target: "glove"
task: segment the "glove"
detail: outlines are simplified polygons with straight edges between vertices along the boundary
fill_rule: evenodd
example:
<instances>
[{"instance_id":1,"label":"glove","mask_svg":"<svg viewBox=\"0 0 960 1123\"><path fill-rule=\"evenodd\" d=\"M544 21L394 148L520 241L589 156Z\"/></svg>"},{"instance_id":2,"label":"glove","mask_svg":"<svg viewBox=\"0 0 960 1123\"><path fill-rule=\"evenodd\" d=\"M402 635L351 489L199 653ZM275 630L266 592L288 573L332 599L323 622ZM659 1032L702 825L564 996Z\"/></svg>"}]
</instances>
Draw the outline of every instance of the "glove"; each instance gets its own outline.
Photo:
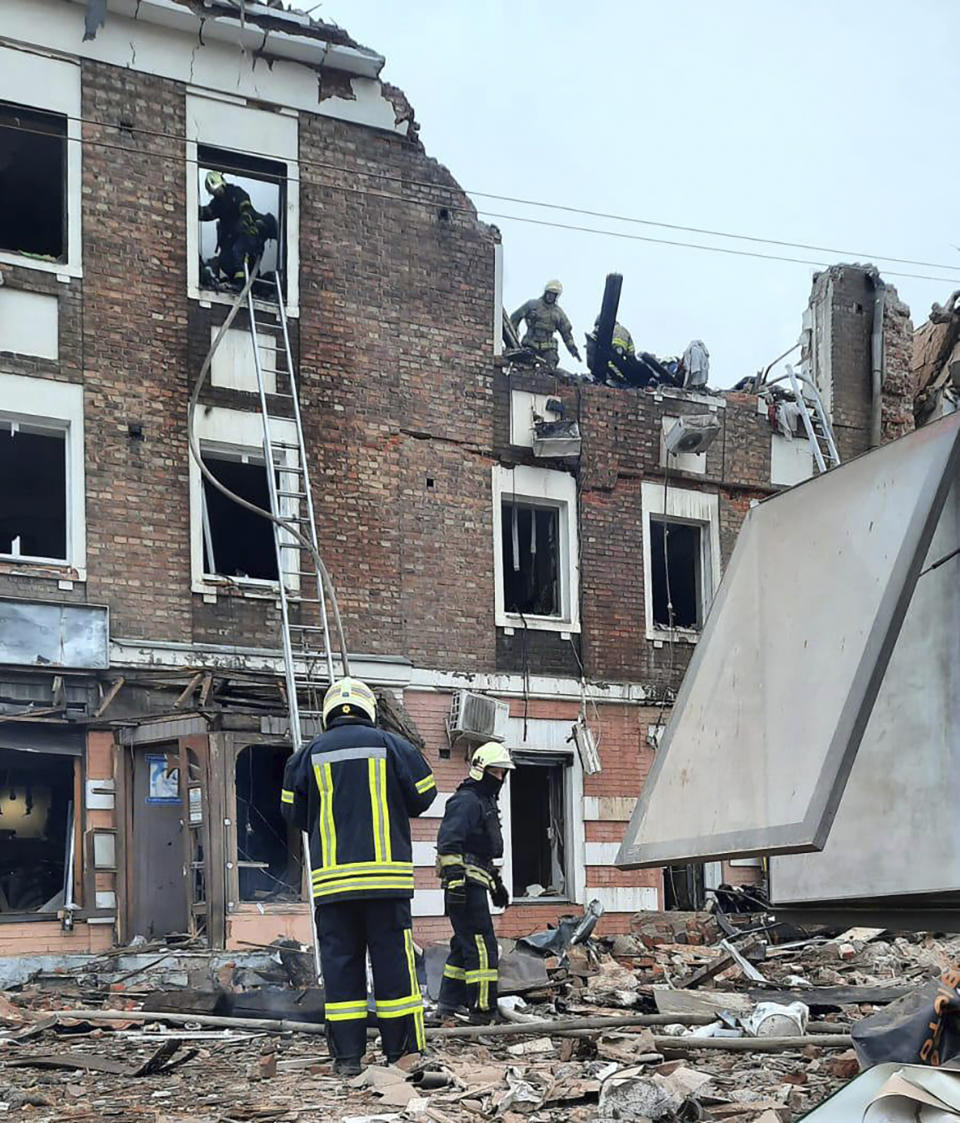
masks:
<instances>
[{"instance_id":1,"label":"glove","mask_svg":"<svg viewBox=\"0 0 960 1123\"><path fill-rule=\"evenodd\" d=\"M491 890L491 900L494 906L498 908L506 908L509 904L509 894L501 879L497 879L497 882Z\"/></svg>"},{"instance_id":2,"label":"glove","mask_svg":"<svg viewBox=\"0 0 960 1123\"><path fill-rule=\"evenodd\" d=\"M581 361L581 355L576 345L575 345L569 349L571 354L578 362Z\"/></svg>"}]
</instances>

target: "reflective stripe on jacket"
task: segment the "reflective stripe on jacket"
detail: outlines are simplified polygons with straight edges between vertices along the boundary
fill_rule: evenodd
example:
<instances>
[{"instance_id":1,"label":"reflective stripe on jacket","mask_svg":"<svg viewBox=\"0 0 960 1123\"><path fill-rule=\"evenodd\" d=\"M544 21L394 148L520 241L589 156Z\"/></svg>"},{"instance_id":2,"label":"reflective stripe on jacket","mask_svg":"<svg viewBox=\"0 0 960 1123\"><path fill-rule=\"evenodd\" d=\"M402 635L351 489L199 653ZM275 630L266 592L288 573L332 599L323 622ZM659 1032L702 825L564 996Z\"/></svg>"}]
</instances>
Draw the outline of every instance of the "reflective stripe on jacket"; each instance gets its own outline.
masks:
<instances>
[{"instance_id":1,"label":"reflective stripe on jacket","mask_svg":"<svg viewBox=\"0 0 960 1123\"><path fill-rule=\"evenodd\" d=\"M365 720L336 718L326 732L291 756L286 767L280 805L286 820L309 833L313 897L317 904L367 897L412 897L415 888L409 820L428 808L436 795L436 784L426 760L413 745L401 738L377 729Z\"/></svg>"}]
</instances>

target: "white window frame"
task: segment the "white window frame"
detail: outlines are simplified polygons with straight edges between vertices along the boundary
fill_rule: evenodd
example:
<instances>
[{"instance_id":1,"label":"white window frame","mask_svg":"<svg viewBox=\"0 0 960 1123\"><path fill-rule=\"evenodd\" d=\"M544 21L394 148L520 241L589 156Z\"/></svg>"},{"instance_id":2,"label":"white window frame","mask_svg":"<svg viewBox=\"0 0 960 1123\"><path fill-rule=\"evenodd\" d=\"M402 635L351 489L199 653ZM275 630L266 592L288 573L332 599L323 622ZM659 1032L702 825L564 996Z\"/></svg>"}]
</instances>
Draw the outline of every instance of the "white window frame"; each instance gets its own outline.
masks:
<instances>
[{"instance_id":1,"label":"white window frame","mask_svg":"<svg viewBox=\"0 0 960 1123\"><path fill-rule=\"evenodd\" d=\"M84 398L82 385L17 375L0 373L0 423L17 422L45 427L65 434L66 505L66 559L52 559L0 554L0 567L5 573L19 566L29 566L33 575L36 567L50 567L52 576L80 581L87 580L86 557L84 432ZM5 432L0 439L11 439Z\"/></svg>"},{"instance_id":2,"label":"white window frame","mask_svg":"<svg viewBox=\"0 0 960 1123\"><path fill-rule=\"evenodd\" d=\"M509 718L505 744L512 750L535 754L538 750L551 753L564 752L570 756L570 764L564 767L564 803L565 833L564 844L566 892L562 897L520 898L514 899L524 904L574 903L583 905L586 900L585 826L582 764L578 754L568 742L573 720L531 719L527 722L527 740L523 739L523 718ZM500 802L504 848L502 878L513 900L512 839L512 812L509 786L511 774L508 770Z\"/></svg>"},{"instance_id":3,"label":"white window frame","mask_svg":"<svg viewBox=\"0 0 960 1123\"><path fill-rule=\"evenodd\" d=\"M261 415L219 407L199 408L195 416L196 431L202 453L240 455L263 463L263 431ZM279 594L279 581L250 578L235 578L208 574L204 570L203 511L203 479L198 465L191 454L189 465L191 576L191 591L209 596L231 588L239 588L245 596L275 599ZM296 469L299 459L296 449L273 449L282 490L297 491L301 481L298 475L283 475L283 468ZM297 596L300 589L300 553L294 550L284 550L282 555L285 586L290 595ZM272 418L271 423L271 439L289 444L297 444L297 431L294 421ZM281 497L281 511L286 518L297 519L301 502L294 497Z\"/></svg>"},{"instance_id":4,"label":"white window frame","mask_svg":"<svg viewBox=\"0 0 960 1123\"><path fill-rule=\"evenodd\" d=\"M285 238L286 313L290 318L299 316L299 209L298 114L286 108L275 112L248 107L243 99L188 90L186 97L186 211L185 217L188 297L209 304L233 304L234 295L201 289L199 281L200 239L198 209L202 202L198 181L198 151L200 147L210 147L246 153L285 164L287 171L285 213L280 224ZM262 304L266 310L273 306Z\"/></svg>"},{"instance_id":5,"label":"white window frame","mask_svg":"<svg viewBox=\"0 0 960 1123\"><path fill-rule=\"evenodd\" d=\"M82 235L81 224L82 202L81 85L80 62L54 58L7 45L0 45L0 100L30 109L48 112L66 117L66 195L65 238L66 260L62 262L47 262L29 256L0 249L0 262L37 271L56 274L63 280L82 277Z\"/></svg>"},{"instance_id":6,"label":"white window frame","mask_svg":"<svg viewBox=\"0 0 960 1123\"><path fill-rule=\"evenodd\" d=\"M647 640L671 642L697 642L703 628L675 628L671 630L655 627L653 615L653 593L651 551L651 517L701 527L701 599L704 623L721 577L721 562L719 532L719 499L716 494L671 486L665 489L663 483L642 481L641 488L644 598L645 612L645 636Z\"/></svg>"},{"instance_id":7,"label":"white window frame","mask_svg":"<svg viewBox=\"0 0 960 1123\"><path fill-rule=\"evenodd\" d=\"M566 634L579 633L581 629L579 614L579 565L576 482L573 476L560 471L522 466L507 468L495 465L492 469L495 623L497 627L550 631ZM561 612L558 616L527 615L509 612L505 610L501 505L503 500L515 498L520 501L539 506L556 508L559 512L559 564Z\"/></svg>"}]
</instances>

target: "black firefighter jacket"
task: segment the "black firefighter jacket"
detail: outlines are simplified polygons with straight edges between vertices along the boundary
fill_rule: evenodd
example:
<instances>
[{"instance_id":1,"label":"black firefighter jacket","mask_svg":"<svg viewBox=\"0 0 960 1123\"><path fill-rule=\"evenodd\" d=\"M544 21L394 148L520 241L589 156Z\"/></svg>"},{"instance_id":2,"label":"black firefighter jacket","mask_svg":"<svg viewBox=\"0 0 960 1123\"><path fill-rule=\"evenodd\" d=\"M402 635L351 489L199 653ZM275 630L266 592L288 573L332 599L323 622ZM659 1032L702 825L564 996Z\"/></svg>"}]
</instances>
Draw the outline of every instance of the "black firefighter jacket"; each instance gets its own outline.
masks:
<instances>
[{"instance_id":1,"label":"black firefighter jacket","mask_svg":"<svg viewBox=\"0 0 960 1123\"><path fill-rule=\"evenodd\" d=\"M447 803L437 839L438 865L446 885L450 883L450 877L465 876L467 880L492 888L498 879L492 860L503 857L503 841L497 801L498 784L493 786L488 777L478 781L469 778L463 781Z\"/></svg>"},{"instance_id":2,"label":"black firefighter jacket","mask_svg":"<svg viewBox=\"0 0 960 1123\"><path fill-rule=\"evenodd\" d=\"M415 889L409 818L425 811L436 796L436 782L420 751L402 738L380 730L364 720L336 718L327 731L292 755L286 766L281 804L285 819L309 834L313 897L316 905L363 898L412 897Z\"/></svg>"}]
</instances>

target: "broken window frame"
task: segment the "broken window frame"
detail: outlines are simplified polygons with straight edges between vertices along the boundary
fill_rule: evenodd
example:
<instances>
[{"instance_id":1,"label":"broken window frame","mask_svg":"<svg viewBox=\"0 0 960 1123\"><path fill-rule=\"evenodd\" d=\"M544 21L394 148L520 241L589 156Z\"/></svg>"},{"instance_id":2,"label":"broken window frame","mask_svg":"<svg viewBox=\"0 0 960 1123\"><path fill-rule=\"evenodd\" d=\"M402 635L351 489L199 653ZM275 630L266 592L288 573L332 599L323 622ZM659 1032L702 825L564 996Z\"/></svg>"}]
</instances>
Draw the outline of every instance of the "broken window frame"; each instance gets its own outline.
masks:
<instances>
[{"instance_id":1,"label":"broken window frame","mask_svg":"<svg viewBox=\"0 0 960 1123\"><path fill-rule=\"evenodd\" d=\"M641 487L643 574L645 625L645 639L656 642L696 643L700 636L720 581L721 567L719 532L719 497L714 493L663 485L663 481L642 481ZM699 626L695 628L683 627L668 628L654 622L651 520L660 522L700 526Z\"/></svg>"},{"instance_id":2,"label":"broken window frame","mask_svg":"<svg viewBox=\"0 0 960 1123\"><path fill-rule=\"evenodd\" d=\"M287 317L299 317L300 216L299 197L300 174L299 155L299 124L297 115L291 111L263 109L225 101L215 96L206 96L198 91L186 95L186 199L185 223L187 250L187 293L189 298L210 303L229 305L233 303L233 294L200 289L200 244L198 210L208 199L199 182L199 150L206 148L239 155L252 151L268 161L286 165L286 193L283 215L276 216L284 241L285 299ZM268 310L273 306L256 299L256 307Z\"/></svg>"},{"instance_id":3,"label":"broken window frame","mask_svg":"<svg viewBox=\"0 0 960 1123\"><path fill-rule=\"evenodd\" d=\"M709 586L709 575L704 571L709 565L709 557L704 547L704 540L707 524L652 514L647 524L651 537L651 580L650 593L654 627L659 632L681 631L698 633L702 631L706 606L706 591ZM695 623L672 623L657 619L656 608L657 593L654 566L661 561L655 555L666 547L668 556L666 568L670 573L670 591L667 605L672 600L676 609L678 574L672 571L669 562L669 538L672 528L691 528L697 532L697 547L694 558L693 590L695 599ZM654 533L654 525L664 528L664 539ZM664 595L667 598L667 590L663 589Z\"/></svg>"},{"instance_id":4,"label":"broken window frame","mask_svg":"<svg viewBox=\"0 0 960 1123\"><path fill-rule=\"evenodd\" d=\"M517 899L526 904L572 903L583 904L587 898L586 858L583 771L579 755L572 749L546 748L547 744L555 744L556 739L538 733L538 718L529 722L529 740L521 742L508 738L507 744L519 763L536 767L538 761L547 766L561 764L563 768L564 867L565 887L563 896L523 897ZM513 898L513 821L510 784L513 772L508 772L500 802L504 844L503 880ZM568 735L569 722L560 722Z\"/></svg>"},{"instance_id":5,"label":"broken window frame","mask_svg":"<svg viewBox=\"0 0 960 1123\"><path fill-rule=\"evenodd\" d=\"M246 597L276 599L279 580L233 577L207 573L205 569L205 503L203 478L194 458L189 456L189 469L191 517L191 551L192 591L209 597L232 589ZM216 407L197 411L195 420L201 453L231 459L243 457L265 464L262 442L263 423L260 414ZM278 470L281 490L296 492L300 486L300 478L294 472L299 461L296 448L274 448L274 462ZM289 596L297 597L300 592L301 555L299 551L285 548L281 553L285 586ZM272 441L295 445L298 439L295 422L275 418L270 420ZM294 521L300 514L300 500L293 496L284 496L280 498L281 514ZM281 530L281 541L294 542L289 533ZM237 440L217 439L226 433Z\"/></svg>"},{"instance_id":6,"label":"broken window frame","mask_svg":"<svg viewBox=\"0 0 960 1123\"><path fill-rule=\"evenodd\" d=\"M244 752L256 752L275 751L283 747L290 756L289 747L273 741L263 741L239 738L233 743L230 755L231 765L229 770L227 798L229 807L233 809L233 829L229 832L227 844L227 857L231 874L228 896L233 911L247 907L258 908L296 905L308 899L307 872L303 858L300 832L286 826L290 859L300 865L300 873L297 886L290 886L292 896L269 899L241 896L241 870L247 860L241 857L240 832L242 828L242 820L237 782L237 770ZM270 798L275 798L276 806L279 806L279 786Z\"/></svg>"},{"instance_id":7,"label":"broken window frame","mask_svg":"<svg viewBox=\"0 0 960 1123\"><path fill-rule=\"evenodd\" d=\"M198 197L202 205L211 198L204 189L203 182L207 171L219 171L226 177L228 183L237 183L243 188L242 180L252 180L259 183L277 184L276 219L277 223L276 258L275 271L279 274L283 291L286 296L287 270L286 231L288 169L285 161L253 156L208 144L198 144L196 172ZM197 235L198 247L202 258L203 227L215 225L211 223L203 223L197 220L200 230ZM205 289L198 277L200 290L205 296L221 290ZM274 213L259 210L256 199L251 197L254 208L262 213Z\"/></svg>"},{"instance_id":8,"label":"broken window frame","mask_svg":"<svg viewBox=\"0 0 960 1123\"><path fill-rule=\"evenodd\" d=\"M20 533L13 536L9 551L0 546L0 559L16 563L63 566L69 563L69 486L68 475L69 465L68 432L65 427L38 424L31 418L16 420L0 417L0 440L16 442L24 437L38 437L56 441L62 450L63 466L62 518L63 524L63 554L26 552L19 547ZM33 494L32 498L37 502L40 496ZM19 489L13 487L10 493L15 494ZM53 450L48 448L44 450L44 455Z\"/></svg>"},{"instance_id":9,"label":"broken window frame","mask_svg":"<svg viewBox=\"0 0 960 1123\"><path fill-rule=\"evenodd\" d=\"M59 253L52 254L0 244L2 251L13 256L43 261L49 264L61 265L66 263L68 252L67 185L67 120L64 115L0 99L0 145L6 135L8 139L29 141L37 146L42 136L59 142L57 173L59 177L59 238ZM28 189L35 195L42 193L42 185L37 182L52 174L52 170L45 167L36 168L36 172L27 182ZM55 147L50 143L50 156ZM14 162L16 166L16 156L25 154L16 152Z\"/></svg>"},{"instance_id":10,"label":"broken window frame","mask_svg":"<svg viewBox=\"0 0 960 1123\"><path fill-rule=\"evenodd\" d=\"M0 911L0 924L33 921L58 922L58 909L68 908L77 916L85 915L83 908L83 826L85 807L83 795L85 784L85 764L83 755L71 752L50 751L49 746L42 750L20 749L4 745L5 751L17 753L37 768L41 767L42 761L30 761L30 757L47 757L52 756L69 760L72 766L72 795L68 805L69 826L65 838L63 878L65 896L63 905L50 911L28 910L18 910ZM0 829L3 829L3 816L0 814Z\"/></svg>"},{"instance_id":11,"label":"broken window frame","mask_svg":"<svg viewBox=\"0 0 960 1123\"><path fill-rule=\"evenodd\" d=\"M60 260L52 261L0 248L0 262L40 272L53 273L65 278L82 278L81 195L82 157L80 62L52 58L5 44L0 46L0 101L29 112L59 117L65 121L63 246ZM25 90L30 90L30 102L24 102L23 96Z\"/></svg>"},{"instance_id":12,"label":"broken window frame","mask_svg":"<svg viewBox=\"0 0 960 1123\"><path fill-rule=\"evenodd\" d=\"M492 470L492 515L494 546L495 625L509 630L523 628L572 634L580 632L579 603L579 560L576 480L572 475L560 471L522 466L510 469L495 465ZM514 501L525 506L548 507L558 510L558 560L559 612L553 615L522 614L507 610L505 594L503 523L503 505Z\"/></svg>"},{"instance_id":13,"label":"broken window frame","mask_svg":"<svg viewBox=\"0 0 960 1123\"><path fill-rule=\"evenodd\" d=\"M0 373L0 439L17 439L9 436L11 424L28 431L35 430L51 435L64 434L65 497L65 557L57 558L0 552L0 568L9 573L39 567L51 570L66 579L86 581L86 549L83 387L79 385L4 373ZM36 403L42 403L43 413L36 412Z\"/></svg>"}]
</instances>

